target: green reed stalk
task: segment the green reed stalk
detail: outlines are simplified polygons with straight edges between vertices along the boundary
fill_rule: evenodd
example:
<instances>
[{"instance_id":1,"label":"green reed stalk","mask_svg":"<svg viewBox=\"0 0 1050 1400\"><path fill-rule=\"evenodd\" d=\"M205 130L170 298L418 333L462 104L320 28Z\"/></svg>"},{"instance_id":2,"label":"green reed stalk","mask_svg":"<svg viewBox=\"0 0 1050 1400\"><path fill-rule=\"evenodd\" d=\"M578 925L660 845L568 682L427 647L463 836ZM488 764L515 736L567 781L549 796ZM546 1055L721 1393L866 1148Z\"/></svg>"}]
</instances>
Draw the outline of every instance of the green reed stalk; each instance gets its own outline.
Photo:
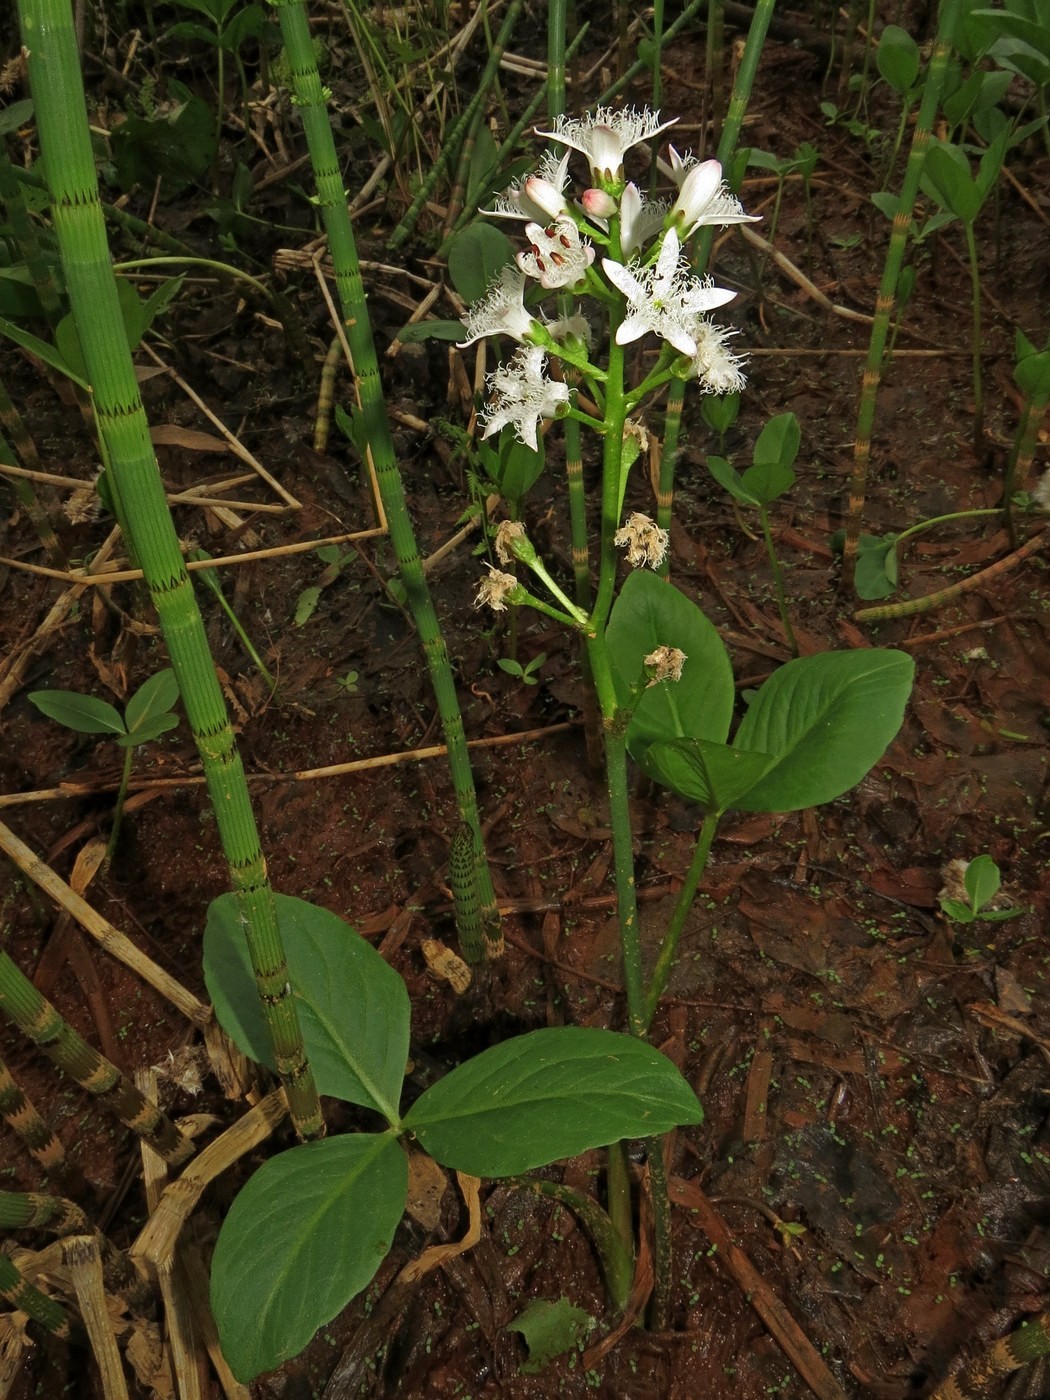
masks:
<instances>
[{"instance_id":1,"label":"green reed stalk","mask_svg":"<svg viewBox=\"0 0 1050 1400\"><path fill-rule=\"evenodd\" d=\"M460 820L470 827L474 835L483 921L490 954L497 955L502 949L499 911L482 840L474 783L451 665L423 571L392 440L351 221L326 104L327 97L319 75L306 10L302 0L277 0L276 4L297 105L300 111L313 166L318 200L329 245L338 296L357 381L363 442L370 453L401 577L426 656L442 724ZM511 5L506 21L520 13L521 3ZM506 22L501 37L509 34Z\"/></svg>"},{"instance_id":2,"label":"green reed stalk","mask_svg":"<svg viewBox=\"0 0 1050 1400\"><path fill-rule=\"evenodd\" d=\"M734 83L717 151L717 157L725 169L737 147L776 0L758 0ZM684 381L674 380L669 388L657 485L657 525L669 532L673 510L675 471L686 385ZM700 230L693 265L699 273L707 272L715 230L707 227ZM668 556L658 569L662 577L669 577L670 555L668 550ZM671 38L672 25L667 37Z\"/></svg>"},{"instance_id":3,"label":"green reed stalk","mask_svg":"<svg viewBox=\"0 0 1050 1400\"><path fill-rule=\"evenodd\" d=\"M20 970L7 953L0 951L0 1009L60 1069L66 1073L172 1165L178 1165L194 1153L194 1146L165 1114L147 1099L114 1065L85 1042Z\"/></svg>"},{"instance_id":4,"label":"green reed stalk","mask_svg":"<svg viewBox=\"0 0 1050 1400\"><path fill-rule=\"evenodd\" d=\"M68 1166L63 1145L50 1129L33 1104L29 1101L4 1062L0 1059L0 1114L48 1174L60 1177L67 1172Z\"/></svg>"},{"instance_id":5,"label":"green reed stalk","mask_svg":"<svg viewBox=\"0 0 1050 1400\"><path fill-rule=\"evenodd\" d=\"M280 1075L297 1132L306 1139L323 1135L324 1123L292 993L271 890L242 765L209 649L203 624L165 496L125 335L101 210L69 0L20 0L19 10L41 145L51 189L53 222L62 257L70 303L79 329L102 446L109 460L109 477L127 527L129 546L141 566L156 610L203 766Z\"/></svg>"},{"instance_id":6,"label":"green reed stalk","mask_svg":"<svg viewBox=\"0 0 1050 1400\"><path fill-rule=\"evenodd\" d=\"M875 411L885 351L915 203L932 130L951 54L952 44L960 13L960 0L945 0L940 13L934 44L916 118L911 147L892 224L890 240L876 302L860 396L843 555L844 582L852 584L866 494Z\"/></svg>"}]
</instances>

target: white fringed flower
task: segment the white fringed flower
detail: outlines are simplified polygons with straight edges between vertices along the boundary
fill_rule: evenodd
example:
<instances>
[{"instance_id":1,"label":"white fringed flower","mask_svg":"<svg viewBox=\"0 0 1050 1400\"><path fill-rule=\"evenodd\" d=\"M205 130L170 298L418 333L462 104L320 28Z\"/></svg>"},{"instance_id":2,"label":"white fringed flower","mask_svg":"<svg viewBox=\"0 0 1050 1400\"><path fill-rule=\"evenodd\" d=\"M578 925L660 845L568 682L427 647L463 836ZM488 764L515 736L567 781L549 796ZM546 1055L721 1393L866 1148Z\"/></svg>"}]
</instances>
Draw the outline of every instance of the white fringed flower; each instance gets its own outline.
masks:
<instances>
[{"instance_id":1,"label":"white fringed flower","mask_svg":"<svg viewBox=\"0 0 1050 1400\"><path fill-rule=\"evenodd\" d=\"M518 266L526 275L537 279L546 290L575 286L585 275L595 256L593 246L582 239L578 227L570 218L559 219L546 228L536 223L527 223L525 233L530 245L529 250L517 254L516 261Z\"/></svg>"},{"instance_id":2,"label":"white fringed flower","mask_svg":"<svg viewBox=\"0 0 1050 1400\"><path fill-rule=\"evenodd\" d=\"M628 300L629 313L617 330L616 341L622 345L633 341L650 331L664 339L683 355L692 356L697 353L697 342L690 328L698 317L725 304L736 296L735 292L715 287L712 283L692 276L681 254L681 243L673 227L666 234L656 263L645 266L633 261L629 266L604 258L602 265L608 278Z\"/></svg>"},{"instance_id":3,"label":"white fringed flower","mask_svg":"<svg viewBox=\"0 0 1050 1400\"><path fill-rule=\"evenodd\" d=\"M508 265L504 268L485 296L471 307L465 322L468 337L457 345L463 348L486 336L504 333L523 343L538 324L524 305L525 274L517 267Z\"/></svg>"},{"instance_id":4,"label":"white fringed flower","mask_svg":"<svg viewBox=\"0 0 1050 1400\"><path fill-rule=\"evenodd\" d=\"M537 432L540 419L556 417L561 405L568 405L570 394L568 386L545 377L546 353L541 347L523 346L507 364L501 366L487 377L491 398L480 416L485 425L483 437L487 438L508 425L513 425L518 440L537 451L538 445Z\"/></svg>"},{"instance_id":5,"label":"white fringed flower","mask_svg":"<svg viewBox=\"0 0 1050 1400\"><path fill-rule=\"evenodd\" d=\"M507 598L521 586L514 576L499 570L490 565L486 565L489 571L488 575L481 580L474 602L475 609L488 605L496 612L507 611Z\"/></svg>"},{"instance_id":6,"label":"white fringed flower","mask_svg":"<svg viewBox=\"0 0 1050 1400\"><path fill-rule=\"evenodd\" d=\"M735 333L704 318L698 318L691 327L696 346L689 377L695 377L701 392L721 395L741 391L746 383L743 367L744 361L728 348L728 339Z\"/></svg>"},{"instance_id":7,"label":"white fringed flower","mask_svg":"<svg viewBox=\"0 0 1050 1400\"><path fill-rule=\"evenodd\" d=\"M562 115L556 119L553 131L536 131L539 135L563 144L583 154L588 161L594 182L612 184L623 179L623 162L626 151L672 125L675 121L661 122L659 115L646 108L638 110L629 107L618 111L600 105L592 114L579 119Z\"/></svg>"},{"instance_id":8,"label":"white fringed flower","mask_svg":"<svg viewBox=\"0 0 1050 1400\"><path fill-rule=\"evenodd\" d=\"M645 566L656 569L666 557L669 539L668 532L662 529L649 517L643 513L633 512L614 536L614 544L627 550L627 561L634 568Z\"/></svg>"},{"instance_id":9,"label":"white fringed flower","mask_svg":"<svg viewBox=\"0 0 1050 1400\"><path fill-rule=\"evenodd\" d=\"M759 221L759 216L747 216L739 201L729 191L722 178L722 167L718 161L713 159L701 162L690 156L680 157L674 147L670 147L672 177L679 189L679 195L671 210L671 218L682 239L686 239L700 227L709 225L722 226Z\"/></svg>"}]
</instances>

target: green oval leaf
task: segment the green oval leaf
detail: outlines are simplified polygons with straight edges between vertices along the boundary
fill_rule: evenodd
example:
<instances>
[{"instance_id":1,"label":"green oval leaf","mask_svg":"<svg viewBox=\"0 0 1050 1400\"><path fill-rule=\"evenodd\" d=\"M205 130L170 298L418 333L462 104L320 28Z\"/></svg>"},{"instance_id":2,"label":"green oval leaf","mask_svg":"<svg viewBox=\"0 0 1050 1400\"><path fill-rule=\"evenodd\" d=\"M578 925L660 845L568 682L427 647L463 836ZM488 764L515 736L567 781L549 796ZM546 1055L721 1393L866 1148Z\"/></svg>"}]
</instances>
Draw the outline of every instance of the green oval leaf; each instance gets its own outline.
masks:
<instances>
[{"instance_id":1,"label":"green oval leaf","mask_svg":"<svg viewBox=\"0 0 1050 1400\"><path fill-rule=\"evenodd\" d=\"M304 1039L319 1092L374 1109L395 1124L408 1053L410 1007L404 981L354 929L335 914L303 900L279 894L275 896L279 928L298 1005ZM220 1023L243 1052L271 1069L275 1067L269 1033L265 1024L234 894L227 893L214 900L209 908L204 937L204 977Z\"/></svg>"},{"instance_id":2,"label":"green oval leaf","mask_svg":"<svg viewBox=\"0 0 1050 1400\"><path fill-rule=\"evenodd\" d=\"M972 910L976 915L994 897L1000 888L1001 878L999 868L990 855L982 854L969 862L964 875L964 883L967 893L970 897Z\"/></svg>"},{"instance_id":3,"label":"green oval leaf","mask_svg":"<svg viewBox=\"0 0 1050 1400\"><path fill-rule=\"evenodd\" d=\"M402 1122L405 1129L413 1131L427 1152L443 1165L488 1179L517 1174L618 1140L662 1133L677 1125L702 1121L702 1111L696 1096L672 1062L648 1044L631 1036L593 1028L555 1027L518 1036L469 1060L425 1091Z\"/></svg>"},{"instance_id":4,"label":"green oval leaf","mask_svg":"<svg viewBox=\"0 0 1050 1400\"><path fill-rule=\"evenodd\" d=\"M165 668L147 679L129 700L125 709L125 722L129 735L135 735L172 710L179 697L179 687L172 668ZM164 724L163 729L171 728L172 724Z\"/></svg>"},{"instance_id":5,"label":"green oval leaf","mask_svg":"<svg viewBox=\"0 0 1050 1400\"><path fill-rule=\"evenodd\" d=\"M887 25L880 39L876 55L876 61L881 77L898 93L905 94L914 87L920 67L920 56L918 46L915 41L905 30L895 25Z\"/></svg>"},{"instance_id":6,"label":"green oval leaf","mask_svg":"<svg viewBox=\"0 0 1050 1400\"><path fill-rule=\"evenodd\" d=\"M407 1192L407 1162L403 1151L391 1135L354 1134L296 1147L271 1159L249 1180L229 1210L216 1243L211 1268L211 1304L225 1358L237 1379L245 1383L298 1354L317 1332L369 1283L389 1250L404 1209Z\"/></svg>"},{"instance_id":7,"label":"green oval leaf","mask_svg":"<svg viewBox=\"0 0 1050 1400\"><path fill-rule=\"evenodd\" d=\"M710 811L722 812L728 809L754 786L769 765L770 755L754 751L745 751L703 740L681 739L655 742L646 749L642 765L648 775L690 801L700 804Z\"/></svg>"},{"instance_id":8,"label":"green oval leaf","mask_svg":"<svg viewBox=\"0 0 1050 1400\"><path fill-rule=\"evenodd\" d=\"M793 811L833 800L860 781L881 757L900 728L914 673L914 661L902 652L870 649L803 657L785 664L763 685L745 715L734 740L735 747L772 754L772 764L759 782L735 806L744 810L782 812Z\"/></svg>"},{"instance_id":9,"label":"green oval leaf","mask_svg":"<svg viewBox=\"0 0 1050 1400\"><path fill-rule=\"evenodd\" d=\"M628 734L632 754L639 755L652 740L686 737L723 742L727 736L733 708L735 693L729 657L717 631L697 606L675 587L648 571L640 569L628 576L611 612L607 638L619 699L624 704L643 673L645 657L661 644L679 648L686 654L681 680L647 687L632 718Z\"/></svg>"},{"instance_id":10,"label":"green oval leaf","mask_svg":"<svg viewBox=\"0 0 1050 1400\"><path fill-rule=\"evenodd\" d=\"M756 442L753 454L754 467L774 467L791 468L797 456L801 441L800 429L796 415L792 411L774 416L764 425Z\"/></svg>"},{"instance_id":11,"label":"green oval leaf","mask_svg":"<svg viewBox=\"0 0 1050 1400\"><path fill-rule=\"evenodd\" d=\"M125 734L125 724L118 711L109 703L94 697L67 690L49 690L29 693L28 699L44 714L76 732L88 734Z\"/></svg>"},{"instance_id":12,"label":"green oval leaf","mask_svg":"<svg viewBox=\"0 0 1050 1400\"><path fill-rule=\"evenodd\" d=\"M491 225L479 221L470 225L454 236L449 246L448 257L448 272L457 291L468 304L482 297L490 284L496 279L502 268L513 261L514 249L506 234ZM464 335L460 327L460 338Z\"/></svg>"}]
</instances>

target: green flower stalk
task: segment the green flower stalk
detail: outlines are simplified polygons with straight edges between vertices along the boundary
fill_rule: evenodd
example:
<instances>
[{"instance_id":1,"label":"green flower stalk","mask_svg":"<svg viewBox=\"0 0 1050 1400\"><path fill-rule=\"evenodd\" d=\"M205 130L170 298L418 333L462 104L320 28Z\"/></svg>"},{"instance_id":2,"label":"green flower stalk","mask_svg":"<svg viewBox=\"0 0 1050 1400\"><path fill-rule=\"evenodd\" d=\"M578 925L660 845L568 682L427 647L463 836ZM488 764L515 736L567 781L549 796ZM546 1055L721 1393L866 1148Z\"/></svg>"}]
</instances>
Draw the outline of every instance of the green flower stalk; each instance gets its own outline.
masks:
<instances>
[{"instance_id":1,"label":"green flower stalk","mask_svg":"<svg viewBox=\"0 0 1050 1400\"><path fill-rule=\"evenodd\" d=\"M54 227L63 262L69 299L80 332L99 432L120 517L154 603L207 781L280 1074L298 1133L306 1139L323 1135L324 1124L289 982L273 899L243 770L199 612L164 493L124 331L100 204L69 0L21 0L19 11L42 152L50 185Z\"/></svg>"},{"instance_id":2,"label":"green flower stalk","mask_svg":"<svg viewBox=\"0 0 1050 1400\"><path fill-rule=\"evenodd\" d=\"M407 600L420 635L440 713L460 819L474 833L476 870L482 918L491 957L503 951L496 895L485 855L472 773L451 665L423 571L395 454L374 345L355 242L326 104L329 94L321 84L305 7L300 0L275 0L294 89L294 100L301 114L314 171L318 202L329 244L338 297L357 381L359 442L371 458Z\"/></svg>"}]
</instances>

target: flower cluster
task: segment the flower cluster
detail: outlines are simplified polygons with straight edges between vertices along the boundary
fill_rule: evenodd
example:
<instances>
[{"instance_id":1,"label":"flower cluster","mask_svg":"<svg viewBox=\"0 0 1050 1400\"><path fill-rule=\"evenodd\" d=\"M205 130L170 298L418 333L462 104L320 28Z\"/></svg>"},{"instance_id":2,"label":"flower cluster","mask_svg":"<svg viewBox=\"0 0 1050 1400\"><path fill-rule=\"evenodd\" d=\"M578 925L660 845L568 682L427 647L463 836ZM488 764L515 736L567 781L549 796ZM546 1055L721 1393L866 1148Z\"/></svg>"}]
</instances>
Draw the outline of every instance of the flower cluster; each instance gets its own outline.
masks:
<instances>
[{"instance_id":1,"label":"flower cluster","mask_svg":"<svg viewBox=\"0 0 1050 1400\"><path fill-rule=\"evenodd\" d=\"M745 383L740 359L729 347L732 332L710 320L710 314L731 301L736 294L692 273L684 244L699 228L751 221L725 185L718 160L700 161L669 147L670 163L662 167L677 189L675 201L649 198L623 174L626 152L674 125L648 110L598 108L589 117L557 119L552 130L539 132L565 151L547 151L535 172L500 195L492 215L522 221L527 245L467 315L464 347L486 336L508 335L521 346L509 363L488 376L489 402L482 416L485 437L509 425L521 442L537 448L540 421L574 410L568 386L546 375L548 356L566 359L586 374L590 338L583 316L573 316L573 337L565 343L559 334L566 322L548 322L531 311L530 288L591 296L606 304L619 292L624 310L614 337L623 346L651 334L668 346L661 374L693 378L703 392L722 394L739 390ZM586 158L590 181L577 202L572 199L570 161L575 153ZM606 254L596 259L596 243Z\"/></svg>"}]
</instances>

